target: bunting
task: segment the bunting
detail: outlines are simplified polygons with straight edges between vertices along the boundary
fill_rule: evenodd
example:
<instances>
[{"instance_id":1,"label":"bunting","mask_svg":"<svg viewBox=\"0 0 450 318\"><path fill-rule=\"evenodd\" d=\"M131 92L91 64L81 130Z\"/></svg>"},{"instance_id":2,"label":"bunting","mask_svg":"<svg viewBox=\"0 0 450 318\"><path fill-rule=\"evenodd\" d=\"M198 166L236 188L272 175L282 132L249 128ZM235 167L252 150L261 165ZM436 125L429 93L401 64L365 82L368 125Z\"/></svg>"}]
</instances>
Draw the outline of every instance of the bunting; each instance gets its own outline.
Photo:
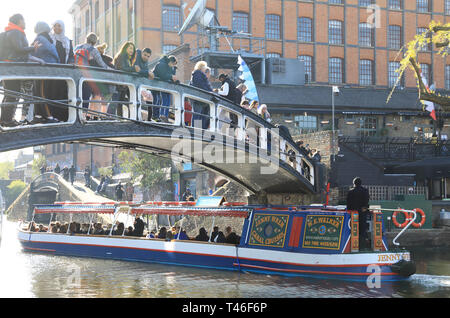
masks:
<instances>
[{"instance_id":1,"label":"bunting","mask_svg":"<svg viewBox=\"0 0 450 318\"><path fill-rule=\"evenodd\" d=\"M245 98L251 101L255 100L259 102L259 99L254 79L250 70L248 66L239 54L238 59L238 63L240 66L238 70L242 72L240 79L243 80L247 88L247 93L244 94Z\"/></svg>"}]
</instances>

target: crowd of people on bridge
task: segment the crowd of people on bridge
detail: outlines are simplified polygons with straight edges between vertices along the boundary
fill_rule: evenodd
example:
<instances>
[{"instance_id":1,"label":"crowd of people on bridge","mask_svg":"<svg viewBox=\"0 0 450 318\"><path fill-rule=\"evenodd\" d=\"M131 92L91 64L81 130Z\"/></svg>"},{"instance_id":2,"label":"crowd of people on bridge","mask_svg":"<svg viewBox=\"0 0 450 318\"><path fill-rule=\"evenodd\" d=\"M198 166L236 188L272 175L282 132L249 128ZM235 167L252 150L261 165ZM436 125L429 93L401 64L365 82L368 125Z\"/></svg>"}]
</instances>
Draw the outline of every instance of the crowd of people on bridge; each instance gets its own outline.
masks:
<instances>
[{"instance_id":1,"label":"crowd of people on bridge","mask_svg":"<svg viewBox=\"0 0 450 318\"><path fill-rule=\"evenodd\" d=\"M48 63L69 64L80 66L92 66L109 70L117 70L148 78L179 83L176 76L178 62L175 56L163 56L151 70L149 64L152 53L151 48L137 49L133 42L125 42L114 58L106 55L107 43L98 45L98 36L94 33L88 33L85 43L74 47L72 40L65 35L65 23L60 20L54 22L51 27L45 22L38 22L34 29L36 37L30 46L25 34L26 23L22 14L16 14L9 18L9 23L4 32L0 34L0 62L37 62L43 65ZM62 122L68 120L68 108L54 103L45 103L49 100L67 100L67 85L64 81L50 80L28 81L8 80L3 82L3 86L6 91L20 92L24 90L31 95L45 98L41 104L35 104L33 112L25 103L22 109L22 120L16 121L15 116L19 95L5 94L1 109L0 127L12 127L29 124ZM221 74L218 78L222 86L214 90L210 82L211 68L202 60L195 65L190 84L205 91L217 94L251 111L270 122L271 118L266 105L260 105L255 101L248 101L245 96L248 88L242 83L238 85L226 74ZM129 87L117 85L112 86L87 81L83 83L82 90L83 108L95 109L98 113L87 113L85 119L99 119L100 113L107 113L116 116L123 116L123 107L130 96ZM148 119L167 123L172 116L172 96L166 92L142 90L142 99L148 110ZM188 100L185 104L185 121L191 125L196 120L200 120L205 130L210 124L209 108L204 103L194 102L191 106Z\"/></svg>"}]
</instances>

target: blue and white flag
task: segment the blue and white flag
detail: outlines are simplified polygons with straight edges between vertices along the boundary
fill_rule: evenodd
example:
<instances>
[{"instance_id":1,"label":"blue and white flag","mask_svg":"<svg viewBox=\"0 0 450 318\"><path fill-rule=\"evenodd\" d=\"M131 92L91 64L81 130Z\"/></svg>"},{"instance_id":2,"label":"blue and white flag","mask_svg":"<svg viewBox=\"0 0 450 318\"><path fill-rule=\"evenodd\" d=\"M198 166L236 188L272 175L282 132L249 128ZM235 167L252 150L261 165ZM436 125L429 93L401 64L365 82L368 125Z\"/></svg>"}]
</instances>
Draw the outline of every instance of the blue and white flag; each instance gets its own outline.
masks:
<instances>
[{"instance_id":1,"label":"blue and white flag","mask_svg":"<svg viewBox=\"0 0 450 318\"><path fill-rule=\"evenodd\" d=\"M257 91L254 79L253 78L252 74L248 66L239 54L238 59L238 63L240 66L238 70L242 72L240 79L245 81L245 84L248 90L246 94L244 95L246 99L250 100L251 101L255 100L259 102L258 94Z\"/></svg>"}]
</instances>

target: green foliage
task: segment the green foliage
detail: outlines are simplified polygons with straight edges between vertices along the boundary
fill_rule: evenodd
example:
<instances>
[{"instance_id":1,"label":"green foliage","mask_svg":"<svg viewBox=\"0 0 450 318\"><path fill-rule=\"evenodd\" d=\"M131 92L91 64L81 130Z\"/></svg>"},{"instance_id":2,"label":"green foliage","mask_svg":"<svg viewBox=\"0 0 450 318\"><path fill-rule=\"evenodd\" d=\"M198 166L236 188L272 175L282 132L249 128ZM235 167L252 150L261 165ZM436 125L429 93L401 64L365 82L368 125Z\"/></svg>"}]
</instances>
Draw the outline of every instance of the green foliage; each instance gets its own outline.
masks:
<instances>
[{"instance_id":1,"label":"green foliage","mask_svg":"<svg viewBox=\"0 0 450 318\"><path fill-rule=\"evenodd\" d=\"M133 181L135 182L140 179L141 186L148 189L164 181L167 181L167 169L171 167L171 161L167 159L156 157L146 153L138 152L132 152L124 151L119 154L119 164L122 170L131 174Z\"/></svg>"},{"instance_id":2,"label":"green foliage","mask_svg":"<svg viewBox=\"0 0 450 318\"><path fill-rule=\"evenodd\" d=\"M7 189L5 197L7 206L11 205L23 191L26 187L26 185L23 181L19 180L16 180L11 182Z\"/></svg>"},{"instance_id":3,"label":"green foliage","mask_svg":"<svg viewBox=\"0 0 450 318\"><path fill-rule=\"evenodd\" d=\"M403 57L400 62L400 68L395 71L399 74L397 80L387 100L388 103L395 89L406 69L411 68L414 72L415 76L418 81L418 87L420 91L419 80L419 75L412 62L417 60L419 52L431 45L439 49L437 54L444 58L448 54L448 50L450 37L450 23L443 25L439 22L431 21L427 30L421 34L415 35L414 39L407 43L398 53L397 57L403 52ZM431 94L436 92L429 90ZM427 84L431 86L431 82ZM419 63L416 63L417 67Z\"/></svg>"},{"instance_id":4,"label":"green foliage","mask_svg":"<svg viewBox=\"0 0 450 318\"><path fill-rule=\"evenodd\" d=\"M40 170L42 167L42 166L46 165L47 162L45 156L39 155L38 157L33 160L32 167L32 175L33 179L39 176L40 174Z\"/></svg>"},{"instance_id":5,"label":"green foliage","mask_svg":"<svg viewBox=\"0 0 450 318\"><path fill-rule=\"evenodd\" d=\"M112 167L102 167L98 169L98 171L100 175L112 177L113 173L113 171Z\"/></svg>"},{"instance_id":6,"label":"green foliage","mask_svg":"<svg viewBox=\"0 0 450 318\"><path fill-rule=\"evenodd\" d=\"M13 170L14 168L14 163L10 162L1 162L0 165L0 179L9 179L9 171Z\"/></svg>"}]
</instances>

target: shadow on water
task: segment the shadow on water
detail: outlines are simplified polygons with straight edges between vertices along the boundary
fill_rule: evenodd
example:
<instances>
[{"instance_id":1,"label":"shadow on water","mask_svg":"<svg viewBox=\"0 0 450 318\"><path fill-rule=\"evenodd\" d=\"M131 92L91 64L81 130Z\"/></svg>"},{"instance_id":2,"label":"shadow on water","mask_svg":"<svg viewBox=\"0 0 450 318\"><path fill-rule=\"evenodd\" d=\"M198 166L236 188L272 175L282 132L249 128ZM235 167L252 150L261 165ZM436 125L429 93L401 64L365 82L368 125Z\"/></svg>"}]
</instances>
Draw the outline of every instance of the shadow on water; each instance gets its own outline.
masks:
<instances>
[{"instance_id":1,"label":"shadow on water","mask_svg":"<svg viewBox=\"0 0 450 318\"><path fill-rule=\"evenodd\" d=\"M450 297L450 262L448 252L439 251L414 251L418 266L418 272L408 282L382 283L380 288L370 288L364 283L302 277L288 277L240 272L234 272L154 264L46 255L23 252L16 237L15 223L7 222L3 243L0 249L0 297L104 297L189 298L288 298L300 297L321 298L337 297L356 298L410 297Z\"/></svg>"}]
</instances>

